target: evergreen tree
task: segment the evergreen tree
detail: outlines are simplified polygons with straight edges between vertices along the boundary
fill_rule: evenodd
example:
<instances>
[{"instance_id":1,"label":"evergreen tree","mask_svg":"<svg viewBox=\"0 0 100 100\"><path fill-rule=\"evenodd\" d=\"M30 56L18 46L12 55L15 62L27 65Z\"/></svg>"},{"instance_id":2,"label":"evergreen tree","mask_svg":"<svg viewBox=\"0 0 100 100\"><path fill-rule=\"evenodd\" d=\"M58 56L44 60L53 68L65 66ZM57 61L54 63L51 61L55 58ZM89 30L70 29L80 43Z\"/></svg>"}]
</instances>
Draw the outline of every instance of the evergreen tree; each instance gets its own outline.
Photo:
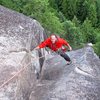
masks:
<instances>
[{"instance_id":1,"label":"evergreen tree","mask_svg":"<svg viewBox=\"0 0 100 100\"><path fill-rule=\"evenodd\" d=\"M6 6L4 7L11 8L12 9L16 7L16 6L13 2L12 0L0 0L0 4Z\"/></svg>"},{"instance_id":2,"label":"evergreen tree","mask_svg":"<svg viewBox=\"0 0 100 100\"><path fill-rule=\"evenodd\" d=\"M59 34L63 32L63 25L60 21L58 17L56 16L55 15L53 12L49 12L48 10L43 14L42 18L41 22L42 21L44 27L52 32L58 33ZM49 20L48 21L48 19L49 19Z\"/></svg>"},{"instance_id":3,"label":"evergreen tree","mask_svg":"<svg viewBox=\"0 0 100 100\"><path fill-rule=\"evenodd\" d=\"M76 12L76 0L63 0L62 5L62 11L64 15L65 15L67 19L72 20Z\"/></svg>"},{"instance_id":4,"label":"evergreen tree","mask_svg":"<svg viewBox=\"0 0 100 100\"><path fill-rule=\"evenodd\" d=\"M96 42L94 46L95 53L96 52L99 56L100 58L100 30L97 30L96 33L97 33L96 38Z\"/></svg>"},{"instance_id":5,"label":"evergreen tree","mask_svg":"<svg viewBox=\"0 0 100 100\"><path fill-rule=\"evenodd\" d=\"M85 0L77 0L77 4L76 2L77 6L76 13L76 16L78 19L79 20L82 22L85 22L83 21L87 18L88 10L88 2Z\"/></svg>"},{"instance_id":6,"label":"evergreen tree","mask_svg":"<svg viewBox=\"0 0 100 100\"><path fill-rule=\"evenodd\" d=\"M75 49L76 46L78 46L83 42L83 38L81 32L80 33L80 28L75 26L75 24L70 21L66 20L64 23L65 33L66 31L65 36L67 39Z\"/></svg>"},{"instance_id":7,"label":"evergreen tree","mask_svg":"<svg viewBox=\"0 0 100 100\"><path fill-rule=\"evenodd\" d=\"M97 27L99 27L100 29L100 0L96 0L96 4L97 10L96 8L97 14Z\"/></svg>"},{"instance_id":8,"label":"evergreen tree","mask_svg":"<svg viewBox=\"0 0 100 100\"><path fill-rule=\"evenodd\" d=\"M57 9L57 7L56 0L49 0L49 3L52 8Z\"/></svg>"},{"instance_id":9,"label":"evergreen tree","mask_svg":"<svg viewBox=\"0 0 100 100\"><path fill-rule=\"evenodd\" d=\"M62 4L63 0L55 0L55 2L57 5L57 7L58 11L62 11Z\"/></svg>"},{"instance_id":10,"label":"evergreen tree","mask_svg":"<svg viewBox=\"0 0 100 100\"><path fill-rule=\"evenodd\" d=\"M75 15L72 21L74 24L75 22L75 26L78 27L80 26L80 22L77 18Z\"/></svg>"},{"instance_id":11,"label":"evergreen tree","mask_svg":"<svg viewBox=\"0 0 100 100\"><path fill-rule=\"evenodd\" d=\"M96 35L94 27L93 28L90 20L87 19L89 18L87 18L82 25L81 30L82 33L84 37L83 37L85 42L89 42L94 43L96 42Z\"/></svg>"},{"instance_id":12,"label":"evergreen tree","mask_svg":"<svg viewBox=\"0 0 100 100\"><path fill-rule=\"evenodd\" d=\"M97 16L96 7L95 3L93 4L91 4L88 10L88 18L91 22L93 26L95 26L97 22Z\"/></svg>"}]
</instances>

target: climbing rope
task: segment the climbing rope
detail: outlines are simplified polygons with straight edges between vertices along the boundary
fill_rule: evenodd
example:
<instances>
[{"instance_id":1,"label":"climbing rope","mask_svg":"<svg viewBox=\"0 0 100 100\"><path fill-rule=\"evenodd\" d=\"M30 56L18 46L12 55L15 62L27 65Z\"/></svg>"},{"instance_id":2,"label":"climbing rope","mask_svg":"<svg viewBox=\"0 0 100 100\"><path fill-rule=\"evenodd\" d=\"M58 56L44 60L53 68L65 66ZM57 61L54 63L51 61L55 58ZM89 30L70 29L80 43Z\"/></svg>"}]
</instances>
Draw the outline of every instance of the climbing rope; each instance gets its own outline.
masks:
<instances>
[{"instance_id":1,"label":"climbing rope","mask_svg":"<svg viewBox=\"0 0 100 100\"><path fill-rule=\"evenodd\" d=\"M7 84L13 79L18 76L19 76L20 73L21 75L22 71L24 71L27 67L28 66L32 63L30 61L29 63L18 71L11 77L1 85L0 86L0 90L2 88ZM33 61L37 59L43 58L51 54L56 54L58 53L52 52L49 54L39 57L34 58L31 54L30 50L25 49L27 48L23 48L19 50L13 50L9 52L17 52L26 51L29 55L30 56L34 59L31 60ZM22 62L21 64L20 62L20 66L23 66ZM35 34L35 38L37 35L38 34ZM35 43L36 44L37 44L36 40ZM29 40L32 40L32 36L31 39Z\"/></svg>"},{"instance_id":2,"label":"climbing rope","mask_svg":"<svg viewBox=\"0 0 100 100\"><path fill-rule=\"evenodd\" d=\"M18 76L21 72L25 70L26 67L27 69L27 65L28 66L32 63L30 61L28 64L22 68L17 72L10 78L6 81L0 86L0 89L10 82L11 80ZM27 48L23 48L19 50L11 50L10 53L13 52L18 52L25 51L29 54L30 54L30 50L25 49ZM33 59L31 60L35 61L34 60L42 58L46 56L46 55L40 57L34 58L34 57L30 55ZM34 40L37 38L38 34L35 34L34 36ZM30 42L32 39L32 38L29 34L29 39L30 37L29 41L30 39L29 44ZM35 42L36 45L37 43L37 41L33 41ZM24 66L21 64L20 62L20 66Z\"/></svg>"},{"instance_id":3,"label":"climbing rope","mask_svg":"<svg viewBox=\"0 0 100 100\"><path fill-rule=\"evenodd\" d=\"M17 74L15 74L10 78L6 81L0 86L0 89L10 82L10 81L16 77L23 71L28 67L26 66L28 66L32 63L30 61L28 64L22 68L17 72L15 73ZM45 57L49 55L51 54L49 54L39 57L33 58L35 57L31 56L31 53L28 54L32 57L33 57L32 61ZM19 64L22 66L23 66L21 63Z\"/></svg>"}]
</instances>

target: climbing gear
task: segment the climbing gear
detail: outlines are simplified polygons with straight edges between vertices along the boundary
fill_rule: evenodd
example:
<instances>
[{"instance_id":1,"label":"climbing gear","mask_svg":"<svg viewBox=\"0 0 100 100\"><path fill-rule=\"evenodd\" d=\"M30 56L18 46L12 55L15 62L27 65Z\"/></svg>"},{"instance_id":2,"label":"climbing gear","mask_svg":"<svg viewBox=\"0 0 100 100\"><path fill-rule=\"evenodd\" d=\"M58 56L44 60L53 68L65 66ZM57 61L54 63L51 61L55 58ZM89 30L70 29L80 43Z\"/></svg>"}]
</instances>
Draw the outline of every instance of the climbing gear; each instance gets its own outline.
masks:
<instances>
[{"instance_id":1,"label":"climbing gear","mask_svg":"<svg viewBox=\"0 0 100 100\"><path fill-rule=\"evenodd\" d=\"M30 61L27 65L22 68L17 72L10 78L6 81L0 86L0 89L10 82L10 81L21 74L21 72L25 70L31 63ZM33 60L39 59L49 55L50 54L42 56L41 57L33 58ZM29 54L32 58L31 53L31 52L29 52ZM21 66L23 66L21 62L20 65Z\"/></svg>"},{"instance_id":2,"label":"climbing gear","mask_svg":"<svg viewBox=\"0 0 100 100\"><path fill-rule=\"evenodd\" d=\"M63 48L60 48L56 51L54 51L58 54L61 54L65 52L61 49Z\"/></svg>"}]
</instances>

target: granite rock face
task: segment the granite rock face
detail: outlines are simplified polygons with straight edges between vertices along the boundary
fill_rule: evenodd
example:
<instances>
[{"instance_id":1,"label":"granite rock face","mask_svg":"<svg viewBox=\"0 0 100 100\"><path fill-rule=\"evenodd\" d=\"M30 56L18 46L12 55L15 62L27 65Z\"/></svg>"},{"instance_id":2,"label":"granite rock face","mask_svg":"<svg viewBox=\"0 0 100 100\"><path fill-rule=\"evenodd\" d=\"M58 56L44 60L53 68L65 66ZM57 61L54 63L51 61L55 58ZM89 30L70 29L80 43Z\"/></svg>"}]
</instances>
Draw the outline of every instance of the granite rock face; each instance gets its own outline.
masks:
<instances>
[{"instance_id":1,"label":"granite rock face","mask_svg":"<svg viewBox=\"0 0 100 100\"><path fill-rule=\"evenodd\" d=\"M28 100L100 100L100 60L97 55L96 55L91 47L85 47L83 48L75 51L69 52L66 53L71 57L72 61L72 64L68 65L66 65L66 61L64 61L64 59L59 56L55 55L55 57L53 57L47 60L46 61L43 68L43 73L41 79L42 79L40 83L37 84L37 85L31 94L30 99Z\"/></svg>"},{"instance_id":2,"label":"granite rock face","mask_svg":"<svg viewBox=\"0 0 100 100\"><path fill-rule=\"evenodd\" d=\"M33 49L35 47L42 41L44 40L44 34L43 36L44 30L41 26L37 21L25 16L26 15L24 15L8 9L4 7L0 6L0 85L1 85L10 78L17 72L24 67L27 66L21 73L20 75L19 73L17 78L15 78L3 87L0 90L0 100L15 100L15 98L19 100L28 100L27 97L28 95L31 91L31 89L35 83L36 78L34 72L39 72L41 67L40 65L40 61L42 66L44 58L38 59L34 61L34 60L31 62L31 58L29 54L25 53L27 52L22 50L24 48L25 48L29 51ZM44 52L44 50L40 50L42 51L33 51L32 55L35 57L42 56ZM11 52L11 51L15 51L16 52ZM28 65L28 63L31 63L31 64ZM36 69L35 71L33 70Z\"/></svg>"}]
</instances>

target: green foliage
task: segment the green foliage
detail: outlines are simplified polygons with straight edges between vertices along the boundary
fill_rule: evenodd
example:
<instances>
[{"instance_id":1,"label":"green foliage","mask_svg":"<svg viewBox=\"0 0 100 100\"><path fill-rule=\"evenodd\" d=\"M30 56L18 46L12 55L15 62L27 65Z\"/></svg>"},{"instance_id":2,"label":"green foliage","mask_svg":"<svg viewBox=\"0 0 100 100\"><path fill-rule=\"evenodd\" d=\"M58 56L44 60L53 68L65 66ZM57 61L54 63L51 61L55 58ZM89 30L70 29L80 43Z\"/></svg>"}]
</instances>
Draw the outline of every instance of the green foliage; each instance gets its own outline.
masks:
<instances>
[{"instance_id":1,"label":"green foliage","mask_svg":"<svg viewBox=\"0 0 100 100\"><path fill-rule=\"evenodd\" d=\"M96 0L96 6L97 10L96 8L97 14L97 27L100 28L100 0Z\"/></svg>"},{"instance_id":2,"label":"green foliage","mask_svg":"<svg viewBox=\"0 0 100 100\"><path fill-rule=\"evenodd\" d=\"M75 25L75 26L79 27L80 26L80 22L75 15L72 21Z\"/></svg>"},{"instance_id":3,"label":"green foliage","mask_svg":"<svg viewBox=\"0 0 100 100\"><path fill-rule=\"evenodd\" d=\"M42 18L42 22L46 29L50 30L51 32L62 33L63 31L63 25L60 21L58 17L57 18L53 12L46 11L43 15ZM48 19L49 19L49 20L48 21Z\"/></svg>"},{"instance_id":4,"label":"green foliage","mask_svg":"<svg viewBox=\"0 0 100 100\"><path fill-rule=\"evenodd\" d=\"M94 49L98 56L100 57L100 42L98 42L94 45Z\"/></svg>"},{"instance_id":5,"label":"green foliage","mask_svg":"<svg viewBox=\"0 0 100 100\"><path fill-rule=\"evenodd\" d=\"M77 0L76 6L77 4L76 8L77 6L76 11L76 16L81 22L85 22L83 21L87 18L88 8L88 2L85 0Z\"/></svg>"},{"instance_id":6,"label":"green foliage","mask_svg":"<svg viewBox=\"0 0 100 100\"><path fill-rule=\"evenodd\" d=\"M62 8L62 4L63 0L55 0L55 2L57 6L58 11L61 11L63 7Z\"/></svg>"},{"instance_id":7,"label":"green foliage","mask_svg":"<svg viewBox=\"0 0 100 100\"><path fill-rule=\"evenodd\" d=\"M64 15L61 11L59 11L58 16L60 18L61 22L64 22L66 19Z\"/></svg>"},{"instance_id":8,"label":"green foliage","mask_svg":"<svg viewBox=\"0 0 100 100\"><path fill-rule=\"evenodd\" d=\"M13 2L12 0L0 0L0 4L2 5L6 5L4 6L12 9L16 7L16 6Z\"/></svg>"},{"instance_id":9,"label":"green foliage","mask_svg":"<svg viewBox=\"0 0 100 100\"><path fill-rule=\"evenodd\" d=\"M97 18L96 5L95 4L91 4L89 7L88 12L88 18L91 22L93 26L95 26L97 22Z\"/></svg>"},{"instance_id":10,"label":"green foliage","mask_svg":"<svg viewBox=\"0 0 100 100\"><path fill-rule=\"evenodd\" d=\"M84 37L83 38L85 42L89 42L94 43L96 42L96 36L95 29L93 28L90 20L88 20L88 17L84 22L81 27L81 31Z\"/></svg>"},{"instance_id":11,"label":"green foliage","mask_svg":"<svg viewBox=\"0 0 100 100\"><path fill-rule=\"evenodd\" d=\"M27 4L23 6L23 13L29 15L34 15L36 18L38 15L39 14L43 14L48 7L49 5L48 0L33 0L35 1L32 0L31 1L26 3Z\"/></svg>"},{"instance_id":12,"label":"green foliage","mask_svg":"<svg viewBox=\"0 0 100 100\"><path fill-rule=\"evenodd\" d=\"M99 31L95 31L97 32L96 41L97 41L95 45L94 43L94 48L95 52L99 55L100 58L100 29Z\"/></svg>"},{"instance_id":13,"label":"green foliage","mask_svg":"<svg viewBox=\"0 0 100 100\"><path fill-rule=\"evenodd\" d=\"M57 7L56 0L49 0L49 3L52 8L56 9Z\"/></svg>"},{"instance_id":14,"label":"green foliage","mask_svg":"<svg viewBox=\"0 0 100 100\"><path fill-rule=\"evenodd\" d=\"M75 24L70 21L66 20L64 23L65 31L66 31L65 36L68 40L73 46L74 47L79 45L83 42L82 35L80 31L80 28L75 26Z\"/></svg>"},{"instance_id":15,"label":"green foliage","mask_svg":"<svg viewBox=\"0 0 100 100\"><path fill-rule=\"evenodd\" d=\"M66 18L71 20L72 19L73 19L76 9L76 0L63 0L62 5L62 10L63 14L67 17Z\"/></svg>"}]
</instances>

